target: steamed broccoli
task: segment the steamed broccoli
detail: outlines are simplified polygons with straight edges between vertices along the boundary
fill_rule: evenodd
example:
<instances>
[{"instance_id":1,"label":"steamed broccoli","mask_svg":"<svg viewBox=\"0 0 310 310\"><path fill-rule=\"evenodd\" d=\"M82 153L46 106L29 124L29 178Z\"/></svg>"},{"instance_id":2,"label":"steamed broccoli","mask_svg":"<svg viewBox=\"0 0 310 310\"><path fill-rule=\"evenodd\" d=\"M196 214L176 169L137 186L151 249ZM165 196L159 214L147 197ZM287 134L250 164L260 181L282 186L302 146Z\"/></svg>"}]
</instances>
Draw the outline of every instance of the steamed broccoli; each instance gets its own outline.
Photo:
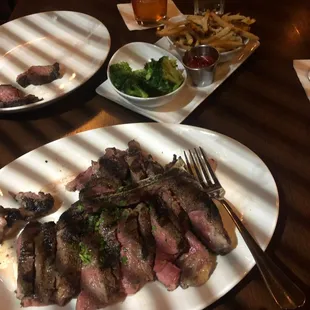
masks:
<instances>
[{"instance_id":1,"label":"steamed broccoli","mask_svg":"<svg viewBox=\"0 0 310 310\"><path fill-rule=\"evenodd\" d=\"M148 93L143 90L139 84L139 83L138 79L135 78L131 78L126 80L122 88L122 91L127 94L133 96L138 97L147 98L149 97Z\"/></svg>"},{"instance_id":2,"label":"steamed broccoli","mask_svg":"<svg viewBox=\"0 0 310 310\"><path fill-rule=\"evenodd\" d=\"M111 81L116 88L120 90L122 90L122 87L125 82L132 74L132 70L128 63L126 62L119 62L121 63L117 63L110 66L110 77Z\"/></svg>"},{"instance_id":3,"label":"steamed broccoli","mask_svg":"<svg viewBox=\"0 0 310 310\"><path fill-rule=\"evenodd\" d=\"M146 83L148 87L152 89L160 95L168 94L178 88L182 83L184 79L181 73L177 68L177 64L175 60L171 60L166 56L162 56L157 62L153 59L145 65L146 75Z\"/></svg>"},{"instance_id":4,"label":"steamed broccoli","mask_svg":"<svg viewBox=\"0 0 310 310\"><path fill-rule=\"evenodd\" d=\"M121 62L110 66L110 75L111 81L116 88L128 95L145 98L167 94L175 90L183 83L184 79L182 73L178 70L176 61L170 59L166 56L163 56L157 61L153 59L150 62L146 63L144 69L137 70L133 71L127 62Z\"/></svg>"}]
</instances>

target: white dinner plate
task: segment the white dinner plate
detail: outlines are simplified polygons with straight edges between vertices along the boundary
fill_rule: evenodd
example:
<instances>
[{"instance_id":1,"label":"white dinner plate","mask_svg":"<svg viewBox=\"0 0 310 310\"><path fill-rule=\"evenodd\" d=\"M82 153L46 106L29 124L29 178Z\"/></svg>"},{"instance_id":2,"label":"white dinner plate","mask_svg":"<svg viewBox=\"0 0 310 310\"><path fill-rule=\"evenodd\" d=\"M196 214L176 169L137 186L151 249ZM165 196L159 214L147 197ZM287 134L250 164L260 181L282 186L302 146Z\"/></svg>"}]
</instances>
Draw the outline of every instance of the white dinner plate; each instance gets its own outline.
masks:
<instances>
[{"instance_id":1,"label":"white dinner plate","mask_svg":"<svg viewBox=\"0 0 310 310\"><path fill-rule=\"evenodd\" d=\"M8 207L16 207L15 203L8 192L29 191L48 191L55 195L57 204L62 205L57 212L43 219L44 221L57 220L60 214L77 199L78 194L66 192L64 186L75 175L89 166L91 160L96 160L103 152L106 147L114 146L121 149L126 149L128 140L135 139L140 143L144 150L153 154L156 159L163 163L171 161L173 154L182 155L184 150L200 145L218 162L217 173L219 178L227 193L226 197L234 206L247 227L254 236L262 248L266 249L276 226L278 215L278 195L275 182L270 172L261 159L246 147L231 138L209 130L182 125L141 123L139 124L129 124L91 130L50 143L24 155L0 170L0 188L3 195L0 199L0 205ZM217 266L209 281L201 287L184 290L180 288L172 292L168 292L159 282L149 283L136 294L127 298L124 302L105 308L109 310L134 310L138 309L149 310L200 310L217 300L237 284L251 269L254 265L253 258L232 222L223 210L221 210L224 224L237 246L229 255L217 257ZM0 276L4 282L0 287L0 310L20 310L19 302L15 297L14 291L16 287L16 258L14 250L9 247L15 243L6 241L0 249ZM64 309L74 309L76 300L72 300ZM40 307L41 310L62 309L56 306Z\"/></svg>"},{"instance_id":2,"label":"white dinner plate","mask_svg":"<svg viewBox=\"0 0 310 310\"><path fill-rule=\"evenodd\" d=\"M106 27L98 20L88 15L82 13L67 11L51 11L27 16L12 21L0 26L0 84L10 84L25 92L27 94L32 94L45 100L31 104L18 107L4 108L0 108L0 113L9 112L9 113L32 109L42 106L55 100L70 92L84 83L102 66L110 50L110 36ZM16 79L17 75L27 70L30 66L39 65L48 65L56 62L59 62L62 66L62 71L63 77L48 84L37 86L31 85L24 89L16 83Z\"/></svg>"}]
</instances>

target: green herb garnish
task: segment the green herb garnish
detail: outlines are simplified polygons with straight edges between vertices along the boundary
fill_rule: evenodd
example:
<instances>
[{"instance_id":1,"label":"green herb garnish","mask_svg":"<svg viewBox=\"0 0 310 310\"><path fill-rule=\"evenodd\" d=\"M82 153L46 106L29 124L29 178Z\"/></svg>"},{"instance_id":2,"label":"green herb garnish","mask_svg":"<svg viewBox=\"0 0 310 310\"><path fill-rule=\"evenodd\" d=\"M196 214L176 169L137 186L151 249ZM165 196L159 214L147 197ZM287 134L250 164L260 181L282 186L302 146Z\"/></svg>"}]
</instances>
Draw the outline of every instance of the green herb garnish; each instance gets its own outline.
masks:
<instances>
[{"instance_id":1,"label":"green herb garnish","mask_svg":"<svg viewBox=\"0 0 310 310\"><path fill-rule=\"evenodd\" d=\"M90 264L92 259L92 255L91 252L83 242L79 242L80 250L79 256L84 265Z\"/></svg>"},{"instance_id":2,"label":"green herb garnish","mask_svg":"<svg viewBox=\"0 0 310 310\"><path fill-rule=\"evenodd\" d=\"M82 204L78 204L80 205L77 205L77 210L81 212L84 211L84 206Z\"/></svg>"},{"instance_id":3,"label":"green herb garnish","mask_svg":"<svg viewBox=\"0 0 310 310\"><path fill-rule=\"evenodd\" d=\"M125 265L127 265L128 261L128 258L126 256L122 256L121 259L121 263Z\"/></svg>"},{"instance_id":4,"label":"green herb garnish","mask_svg":"<svg viewBox=\"0 0 310 310\"><path fill-rule=\"evenodd\" d=\"M152 231L154 231L155 232L157 228L155 225L152 225Z\"/></svg>"}]
</instances>

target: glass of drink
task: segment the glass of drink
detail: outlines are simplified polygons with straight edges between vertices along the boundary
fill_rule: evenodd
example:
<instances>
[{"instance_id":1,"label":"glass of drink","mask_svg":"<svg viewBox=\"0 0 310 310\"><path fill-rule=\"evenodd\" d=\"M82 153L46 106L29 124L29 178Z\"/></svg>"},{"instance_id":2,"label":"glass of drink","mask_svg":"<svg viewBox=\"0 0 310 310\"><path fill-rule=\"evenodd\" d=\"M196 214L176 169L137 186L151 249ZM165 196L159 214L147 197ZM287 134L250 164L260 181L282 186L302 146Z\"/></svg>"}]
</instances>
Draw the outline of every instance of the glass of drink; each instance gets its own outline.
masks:
<instances>
[{"instance_id":1,"label":"glass of drink","mask_svg":"<svg viewBox=\"0 0 310 310\"><path fill-rule=\"evenodd\" d=\"M220 15L224 14L225 0L194 0L194 14L197 15L203 15L207 10L214 11L218 14Z\"/></svg>"},{"instance_id":2,"label":"glass of drink","mask_svg":"<svg viewBox=\"0 0 310 310\"><path fill-rule=\"evenodd\" d=\"M132 0L132 5L136 21L141 25L146 26L153 25L155 24L161 20L166 18L167 14L167 0Z\"/></svg>"}]
</instances>

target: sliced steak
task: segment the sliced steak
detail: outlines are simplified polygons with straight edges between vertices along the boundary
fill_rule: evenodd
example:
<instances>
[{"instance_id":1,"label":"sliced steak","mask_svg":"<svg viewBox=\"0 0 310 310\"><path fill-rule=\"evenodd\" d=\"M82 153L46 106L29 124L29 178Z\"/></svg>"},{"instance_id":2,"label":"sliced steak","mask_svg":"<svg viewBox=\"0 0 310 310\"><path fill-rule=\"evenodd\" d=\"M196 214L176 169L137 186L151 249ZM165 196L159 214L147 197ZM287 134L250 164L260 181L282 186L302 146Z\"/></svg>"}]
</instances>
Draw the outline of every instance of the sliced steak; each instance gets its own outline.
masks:
<instances>
[{"instance_id":1,"label":"sliced steak","mask_svg":"<svg viewBox=\"0 0 310 310\"><path fill-rule=\"evenodd\" d=\"M23 305L23 301L28 299L32 299L34 295L35 269L35 249L34 240L36 236L40 231L40 224L37 222L32 222L27 224L22 232L18 238L17 243L18 274L17 285L17 293L16 297L21 300L21 304Z\"/></svg>"},{"instance_id":2,"label":"sliced steak","mask_svg":"<svg viewBox=\"0 0 310 310\"><path fill-rule=\"evenodd\" d=\"M150 216L149 209L145 203L140 203L135 209L138 213L138 222L140 234L142 238L143 242L143 246L142 251L144 259L148 262L151 267L153 268L154 264L155 253L156 249L156 245L155 240L152 234L152 228Z\"/></svg>"},{"instance_id":3,"label":"sliced steak","mask_svg":"<svg viewBox=\"0 0 310 310\"><path fill-rule=\"evenodd\" d=\"M192 226L194 232L207 247L209 249L215 253L223 255L226 254L232 250L231 241L223 225L221 217L217 208L213 201L209 197L198 182L190 175L185 172L182 176L174 180L170 180L167 182L167 186L177 198L183 208L189 216Z\"/></svg>"},{"instance_id":4,"label":"sliced steak","mask_svg":"<svg viewBox=\"0 0 310 310\"><path fill-rule=\"evenodd\" d=\"M156 252L156 256L154 268L154 271L156 274L157 279L166 287L168 291L172 291L176 289L178 287L180 278L180 270L174 263L176 257L177 256L164 253L157 249Z\"/></svg>"},{"instance_id":5,"label":"sliced steak","mask_svg":"<svg viewBox=\"0 0 310 310\"><path fill-rule=\"evenodd\" d=\"M207 282L209 278L215 267L215 258L201 243L195 236L194 234L188 231L185 236L190 244L190 248L188 252L183 254L177 261L177 265L181 268L181 272L180 285L184 290L190 286L200 286Z\"/></svg>"},{"instance_id":6,"label":"sliced steak","mask_svg":"<svg viewBox=\"0 0 310 310\"><path fill-rule=\"evenodd\" d=\"M94 161L92 161L91 164L91 166L87 168L84 172L82 172L76 177L66 185L66 190L73 192L82 190L92 178L97 176L97 174L99 171L99 163Z\"/></svg>"},{"instance_id":7,"label":"sliced steak","mask_svg":"<svg viewBox=\"0 0 310 310\"><path fill-rule=\"evenodd\" d=\"M188 244L186 240L182 234L174 225L167 214L167 209L158 204L153 201L150 207L150 212L152 228L152 232L156 242L156 246L158 250L166 254L174 255L178 256L179 255L188 249Z\"/></svg>"},{"instance_id":8,"label":"sliced steak","mask_svg":"<svg viewBox=\"0 0 310 310\"><path fill-rule=\"evenodd\" d=\"M32 220L46 215L50 212L54 205L54 199L51 194L47 193L40 192L36 194L32 192L21 192L15 195L16 200L21 206L20 211L22 215L25 220Z\"/></svg>"},{"instance_id":9,"label":"sliced steak","mask_svg":"<svg viewBox=\"0 0 310 310\"><path fill-rule=\"evenodd\" d=\"M144 286L147 282L155 280L154 279L153 271L147 260L143 257L143 249L142 240L139 234L138 225L138 216L136 212L127 210L124 210L118 225L117 237L121 245L121 263L122 283L125 294L134 294Z\"/></svg>"},{"instance_id":10,"label":"sliced steak","mask_svg":"<svg viewBox=\"0 0 310 310\"><path fill-rule=\"evenodd\" d=\"M101 201L106 201L119 206L126 206L144 201L155 195L161 190L170 190L177 199L179 203L188 215L194 231L207 247L215 253L223 255L226 254L232 250L231 241L223 225L221 217L216 206L198 182L183 169L173 168L163 174L154 176L141 181L133 187L131 186L125 187L119 192L113 194L99 195L86 198Z\"/></svg>"},{"instance_id":11,"label":"sliced steak","mask_svg":"<svg viewBox=\"0 0 310 310\"><path fill-rule=\"evenodd\" d=\"M63 306L74 297L77 296L80 290L80 279L81 263L79 255L80 253L80 237L84 227L82 224L84 219L84 212L79 210L78 206L73 206L66 211L61 215L56 227L56 232L57 246L55 266L56 268L56 284L55 301L58 305Z\"/></svg>"},{"instance_id":12,"label":"sliced steak","mask_svg":"<svg viewBox=\"0 0 310 310\"><path fill-rule=\"evenodd\" d=\"M55 269L56 247L56 226L54 222L49 222L41 225L41 230L35 239L35 296L40 302L44 304L53 303L53 295L55 291Z\"/></svg>"},{"instance_id":13,"label":"sliced steak","mask_svg":"<svg viewBox=\"0 0 310 310\"><path fill-rule=\"evenodd\" d=\"M60 66L58 62L57 62L52 65L40 66L32 66L26 71L22 73L17 76L16 81L19 85L25 88L26 87L32 84L33 85L41 85L49 83L61 77L60 70Z\"/></svg>"},{"instance_id":14,"label":"sliced steak","mask_svg":"<svg viewBox=\"0 0 310 310\"><path fill-rule=\"evenodd\" d=\"M7 108L25 105L37 102L43 100L43 98L39 99L39 98L35 96L30 94L28 95L24 95L22 91L19 90L11 85L2 85L4 84L0 85L0 108Z\"/></svg>"}]
</instances>

